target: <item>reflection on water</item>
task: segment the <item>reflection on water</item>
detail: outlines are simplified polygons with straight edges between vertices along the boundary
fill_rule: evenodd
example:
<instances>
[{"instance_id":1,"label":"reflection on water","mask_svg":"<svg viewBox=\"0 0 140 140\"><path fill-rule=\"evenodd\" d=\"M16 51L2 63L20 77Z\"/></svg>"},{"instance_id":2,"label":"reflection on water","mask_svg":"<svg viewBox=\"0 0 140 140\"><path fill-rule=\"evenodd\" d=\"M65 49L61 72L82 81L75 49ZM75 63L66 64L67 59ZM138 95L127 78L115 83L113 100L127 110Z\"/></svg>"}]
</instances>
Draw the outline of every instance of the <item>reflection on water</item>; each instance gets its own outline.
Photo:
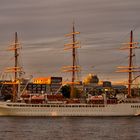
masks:
<instances>
[{"instance_id":1,"label":"reflection on water","mask_svg":"<svg viewBox=\"0 0 140 140\"><path fill-rule=\"evenodd\" d=\"M95 140L139 140L140 138L140 128L139 126L140 122L140 118L138 117L41 117L0 117L0 140L59 140Z\"/></svg>"}]
</instances>

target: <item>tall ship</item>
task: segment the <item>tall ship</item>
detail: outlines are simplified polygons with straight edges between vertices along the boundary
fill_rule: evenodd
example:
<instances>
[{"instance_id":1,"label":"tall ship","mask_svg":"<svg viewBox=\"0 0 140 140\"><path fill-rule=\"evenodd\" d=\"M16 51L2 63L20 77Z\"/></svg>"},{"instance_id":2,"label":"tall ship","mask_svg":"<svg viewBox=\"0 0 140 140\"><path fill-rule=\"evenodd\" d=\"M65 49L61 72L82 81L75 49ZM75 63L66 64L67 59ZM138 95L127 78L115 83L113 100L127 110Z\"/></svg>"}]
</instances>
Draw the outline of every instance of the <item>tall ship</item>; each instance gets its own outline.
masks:
<instances>
[{"instance_id":1,"label":"tall ship","mask_svg":"<svg viewBox=\"0 0 140 140\"><path fill-rule=\"evenodd\" d=\"M71 87L71 91L69 99L64 98L62 95L58 94L54 95L50 95L45 93L41 95L31 95L25 92L18 92L18 85L21 85L19 84L13 84L13 95L11 100L5 101L1 101L0 104L0 116L92 116L90 117L99 116L139 116L140 114L140 98L138 97L133 97L131 92L132 92L133 81L137 78L137 76L134 80L132 77L132 73L138 71L139 67L134 66L133 63L133 59L134 53L133 51L136 47L135 46L137 43L133 41L133 33L131 30L130 36L130 40L128 44L127 42L127 48L124 48L129 50L129 61L128 66L119 67L119 68L123 69L118 71L121 72L127 72L128 74L128 93L126 97L122 99L119 99L115 97L110 98L105 95L107 94L103 94L99 96L94 96L86 97L82 96L78 99L74 97L74 91L75 85L79 83L76 79L76 73L80 70L80 66L77 65L76 58L76 51L79 46L78 47L79 42L76 39L76 35L80 33L76 31L73 23L73 29L71 33L66 35L66 36L70 36L72 39L72 43L67 44L64 46L68 46L64 49L68 50L71 49L72 51L72 66L70 66L64 67L64 71L73 73L72 74L72 79L70 83ZM15 53L15 64L12 70L14 70L15 80L14 78L14 83L17 83L18 76L18 72L20 72L21 68L17 66L18 56L18 52L19 46L18 48L17 32L15 35L15 41L13 49Z\"/></svg>"}]
</instances>

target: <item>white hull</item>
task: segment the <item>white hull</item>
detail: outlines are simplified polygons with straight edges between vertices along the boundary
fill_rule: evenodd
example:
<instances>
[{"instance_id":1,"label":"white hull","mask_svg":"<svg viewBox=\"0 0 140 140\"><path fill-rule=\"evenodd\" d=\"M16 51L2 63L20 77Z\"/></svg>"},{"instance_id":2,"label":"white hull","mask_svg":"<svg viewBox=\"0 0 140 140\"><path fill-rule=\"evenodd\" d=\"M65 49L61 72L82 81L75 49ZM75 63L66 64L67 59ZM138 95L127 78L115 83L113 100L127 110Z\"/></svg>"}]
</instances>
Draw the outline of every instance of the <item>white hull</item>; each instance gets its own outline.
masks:
<instances>
[{"instance_id":1,"label":"white hull","mask_svg":"<svg viewBox=\"0 0 140 140\"><path fill-rule=\"evenodd\" d=\"M1 102L0 105L0 116L136 116L140 115L140 103L130 103L112 104L105 105L79 104L38 104L33 104L15 103L9 103Z\"/></svg>"}]
</instances>

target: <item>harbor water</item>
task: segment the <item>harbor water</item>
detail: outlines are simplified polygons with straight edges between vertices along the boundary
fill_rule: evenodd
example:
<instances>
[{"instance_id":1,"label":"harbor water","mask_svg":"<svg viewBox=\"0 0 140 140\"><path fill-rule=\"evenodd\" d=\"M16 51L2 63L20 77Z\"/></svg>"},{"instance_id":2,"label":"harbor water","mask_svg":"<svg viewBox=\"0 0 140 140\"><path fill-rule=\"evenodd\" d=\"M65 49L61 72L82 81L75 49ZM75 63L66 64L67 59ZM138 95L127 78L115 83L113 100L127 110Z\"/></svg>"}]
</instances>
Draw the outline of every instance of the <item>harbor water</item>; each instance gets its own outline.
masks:
<instances>
[{"instance_id":1,"label":"harbor water","mask_svg":"<svg viewBox=\"0 0 140 140\"><path fill-rule=\"evenodd\" d=\"M0 117L0 140L140 140L140 118L138 117Z\"/></svg>"}]
</instances>

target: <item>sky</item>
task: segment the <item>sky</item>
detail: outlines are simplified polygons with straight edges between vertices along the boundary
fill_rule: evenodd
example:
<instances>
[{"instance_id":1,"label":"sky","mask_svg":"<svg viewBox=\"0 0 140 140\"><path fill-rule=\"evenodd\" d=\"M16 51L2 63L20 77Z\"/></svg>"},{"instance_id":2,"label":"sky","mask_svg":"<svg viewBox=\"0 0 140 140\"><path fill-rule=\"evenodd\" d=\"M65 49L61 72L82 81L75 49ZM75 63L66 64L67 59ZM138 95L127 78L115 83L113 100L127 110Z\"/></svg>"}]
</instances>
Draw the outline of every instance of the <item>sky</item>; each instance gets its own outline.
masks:
<instances>
[{"instance_id":1,"label":"sky","mask_svg":"<svg viewBox=\"0 0 140 140\"><path fill-rule=\"evenodd\" d=\"M117 66L123 65L127 65L128 59L128 51L120 51L120 48L124 45L121 43L129 42L130 31L133 30L134 32L134 37L136 41L140 42L140 0L39 0L0 0L0 55L1 61L0 66L0 70L2 73L4 68L12 64L11 60L14 53L5 51L14 40L14 32L18 32L19 41L20 41L22 48L21 54L22 58L22 63L25 71L27 75L33 75L33 77L63 76L65 80L70 78L70 74L63 73L61 70L62 66L71 65L71 51L64 51L64 44L71 42L72 41L65 37L65 34L72 32L72 24L74 20L75 24L76 31L80 31L80 35L76 37L80 42L81 47L78 51L79 64L82 68L81 75L82 80L89 73L96 74L100 80L109 80L113 81L122 80L126 80L127 76L126 74L116 73ZM137 50L136 54L137 56L137 66L139 64L138 58L140 54Z\"/></svg>"}]
</instances>

